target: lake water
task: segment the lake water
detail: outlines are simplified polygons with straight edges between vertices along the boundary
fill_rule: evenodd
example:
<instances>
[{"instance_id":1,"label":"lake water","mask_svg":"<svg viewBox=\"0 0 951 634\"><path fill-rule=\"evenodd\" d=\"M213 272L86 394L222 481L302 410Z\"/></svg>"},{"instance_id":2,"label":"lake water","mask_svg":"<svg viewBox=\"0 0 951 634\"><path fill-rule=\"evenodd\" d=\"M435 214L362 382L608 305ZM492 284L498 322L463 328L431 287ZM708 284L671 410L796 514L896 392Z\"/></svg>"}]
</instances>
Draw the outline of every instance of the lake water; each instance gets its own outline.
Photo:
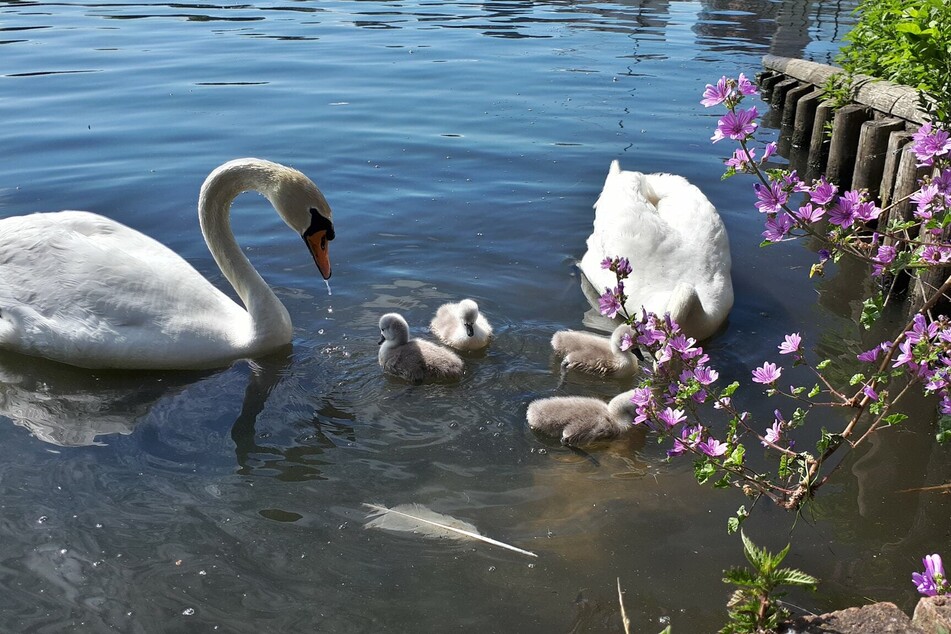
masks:
<instances>
[{"instance_id":1,"label":"lake water","mask_svg":"<svg viewBox=\"0 0 951 634\"><path fill-rule=\"evenodd\" d=\"M725 382L741 379L775 351L784 333L801 332L812 357L834 357L846 377L863 343L852 321L861 295L861 275L843 269L815 283L806 278L814 254L800 243L762 250L749 182L719 180L727 147L708 143L718 115L698 105L704 85L723 74L756 73L765 52L829 62L850 23L854 2L463 2L274 0L252 4L0 2L0 216L78 207L113 217L168 244L219 285L223 281L200 238L195 210L199 185L211 168L233 157L258 156L293 165L314 178L335 210L333 295L328 296L309 256L260 197L244 196L236 203L234 227L243 247L288 308L295 325L294 347L268 358L207 373L115 373L82 371L23 357L0 355L0 630L27 632L370 632L621 632L616 586L619 577L635 631L711 632L723 623L729 589L720 581L723 569L743 563L739 538L726 536L726 518L744 501L739 493L698 487L688 461L668 463L654 439L635 438L579 456L526 429L527 402L555 393L558 377L548 342L555 329L583 328L592 316L575 268L591 225L592 207L612 158L631 170L679 172L707 191L731 232L736 300L727 329L706 345ZM745 529L759 543L778 550L796 523L788 562L822 578L821 594L793 593L791 602L813 612L884 599L911 610L916 596L910 578L925 553L948 551L950 496L906 491L949 480L947 453L932 446L933 407L925 402L911 424L848 456L834 481L801 519L762 503ZM376 360L379 315L397 309L421 336L439 303L474 297L497 328L490 350L467 359L467 375L459 385L413 386L382 375ZM486 535L535 551L538 559L471 542L430 541L363 528L366 503L418 503L472 522ZM572 376L556 393L613 396L624 384ZM768 418L776 404L746 387L743 404Z\"/></svg>"}]
</instances>

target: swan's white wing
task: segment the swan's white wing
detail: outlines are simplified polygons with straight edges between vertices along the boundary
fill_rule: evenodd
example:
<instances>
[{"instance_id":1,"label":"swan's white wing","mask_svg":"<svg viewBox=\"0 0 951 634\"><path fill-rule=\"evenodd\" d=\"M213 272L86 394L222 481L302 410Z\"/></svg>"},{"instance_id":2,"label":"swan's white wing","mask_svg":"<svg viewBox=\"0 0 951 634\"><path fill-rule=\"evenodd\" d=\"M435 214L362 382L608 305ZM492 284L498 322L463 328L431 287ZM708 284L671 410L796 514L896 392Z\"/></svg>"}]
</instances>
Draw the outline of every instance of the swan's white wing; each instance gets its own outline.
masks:
<instances>
[{"instance_id":1,"label":"swan's white wing","mask_svg":"<svg viewBox=\"0 0 951 634\"><path fill-rule=\"evenodd\" d=\"M178 255L160 243L115 221L87 212L69 211L12 217L0 221L0 346L88 367L162 367L181 364L171 360L184 354L207 361L221 345L248 337L249 324L246 312L213 286Z\"/></svg>"}]
</instances>

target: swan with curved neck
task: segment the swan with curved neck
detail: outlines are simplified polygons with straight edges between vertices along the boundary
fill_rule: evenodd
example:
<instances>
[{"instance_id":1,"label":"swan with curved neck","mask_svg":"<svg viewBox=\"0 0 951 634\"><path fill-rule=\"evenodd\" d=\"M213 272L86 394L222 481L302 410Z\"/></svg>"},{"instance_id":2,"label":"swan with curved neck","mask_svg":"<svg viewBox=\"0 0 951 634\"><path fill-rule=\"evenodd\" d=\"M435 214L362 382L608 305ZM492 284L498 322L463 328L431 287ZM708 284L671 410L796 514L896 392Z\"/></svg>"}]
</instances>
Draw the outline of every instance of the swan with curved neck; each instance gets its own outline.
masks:
<instances>
[{"instance_id":1,"label":"swan with curved neck","mask_svg":"<svg viewBox=\"0 0 951 634\"><path fill-rule=\"evenodd\" d=\"M317 186L299 171L270 161L249 158L230 161L213 170L201 187L198 209L202 234L214 259L244 305L237 305L173 251L149 237L109 218L82 211L67 211L16 216L0 220L0 348L89 368L164 369L195 369L219 367L238 359L260 355L291 342L292 323L285 307L242 252L229 226L231 202L242 192L254 190L264 195L287 225L302 236L324 280L331 276L327 242L334 238L331 208Z\"/></svg>"}]
</instances>

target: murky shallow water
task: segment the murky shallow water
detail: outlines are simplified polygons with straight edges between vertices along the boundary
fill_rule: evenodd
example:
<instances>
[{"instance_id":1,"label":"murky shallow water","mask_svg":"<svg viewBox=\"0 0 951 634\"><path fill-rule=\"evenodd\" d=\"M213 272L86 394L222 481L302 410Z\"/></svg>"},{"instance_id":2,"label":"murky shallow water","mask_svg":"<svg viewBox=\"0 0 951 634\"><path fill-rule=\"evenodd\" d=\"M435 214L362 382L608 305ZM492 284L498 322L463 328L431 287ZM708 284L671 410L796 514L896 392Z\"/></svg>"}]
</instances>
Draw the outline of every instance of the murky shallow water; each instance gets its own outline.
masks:
<instances>
[{"instance_id":1,"label":"murky shallow water","mask_svg":"<svg viewBox=\"0 0 951 634\"><path fill-rule=\"evenodd\" d=\"M0 173L0 215L74 207L106 214L162 240L220 285L222 280L198 235L195 205L199 184L214 165L237 156L257 155L294 165L316 179L335 210L333 295L328 297L307 255L260 198L239 198L234 225L240 241L291 312L297 333L291 350L212 373L90 373L22 357L0 356L0 629L12 631L469 631L528 632L621 630L614 586L620 576L636 631L708 631L721 622L728 590L720 581L722 569L741 562L739 540L725 536L725 519L742 501L735 493L700 490L687 463L665 463L663 448L643 437L604 447L587 460L527 431L523 414L530 399L552 393L558 377L547 343L554 329L582 327L591 314L572 264L582 255L595 199L611 158L635 170L680 172L707 191L731 231L737 299L727 330L707 346L727 383L774 353L780 334L800 330L816 355L850 358L860 336L851 324L860 277L842 273L813 286L804 278L811 255L801 244L758 250L759 229L746 187L719 181L722 149L707 143L716 116L697 105L704 85L723 74L754 73L766 51L827 61L848 24L848 3L547 3L301 2L250 5L0 2L0 143L7 159ZM789 562L823 578L823 595L793 595L793 601L815 611L878 598L913 605L910 575L922 555L948 544L948 497L899 491L948 480L947 455L931 448L930 411L923 406L919 425L846 460L837 482L798 525ZM397 309L421 332L439 303L473 296L494 322L498 336L487 353L468 358L466 378L455 386L411 386L382 376L376 363L378 315ZM426 541L362 529L365 503L421 503L472 522L486 534L539 553L537 561L482 545ZM747 530L763 545L784 546L793 518L774 509L758 509ZM573 376L561 392L610 396L624 385ZM775 405L748 394L752 410L769 413Z\"/></svg>"}]
</instances>

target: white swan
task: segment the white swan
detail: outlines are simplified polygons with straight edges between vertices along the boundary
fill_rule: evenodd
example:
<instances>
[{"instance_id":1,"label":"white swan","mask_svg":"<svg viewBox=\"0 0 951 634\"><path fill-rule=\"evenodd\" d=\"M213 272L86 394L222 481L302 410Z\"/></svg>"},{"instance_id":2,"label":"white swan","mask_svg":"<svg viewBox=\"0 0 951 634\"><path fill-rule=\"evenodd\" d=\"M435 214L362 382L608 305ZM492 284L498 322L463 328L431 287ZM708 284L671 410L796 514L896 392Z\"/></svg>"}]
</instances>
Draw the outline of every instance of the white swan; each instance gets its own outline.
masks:
<instances>
[{"instance_id":1,"label":"white swan","mask_svg":"<svg viewBox=\"0 0 951 634\"><path fill-rule=\"evenodd\" d=\"M680 176L622 171L618 161L613 161L596 205L593 231L587 241L587 250L580 263L583 273L599 293L616 286L615 273L601 268L602 259L620 256L628 258L634 272L625 282L626 308L630 314L639 313L642 307L659 315L669 312L687 335L702 340L712 335L726 320L733 303L730 247L725 227L715 208L699 189Z\"/></svg>"},{"instance_id":2,"label":"white swan","mask_svg":"<svg viewBox=\"0 0 951 634\"><path fill-rule=\"evenodd\" d=\"M633 351L636 350L636 334L630 326L623 324L615 329L610 337L606 337L587 332L570 330L556 332L552 338L551 345L556 354L563 356L561 366L563 371L578 370L603 376L620 377L631 377L639 367L638 360ZM622 350L623 337L629 335L633 347Z\"/></svg>"},{"instance_id":3,"label":"white swan","mask_svg":"<svg viewBox=\"0 0 951 634\"><path fill-rule=\"evenodd\" d=\"M384 371L415 383L430 381L448 381L461 379L464 368L463 360L454 352L423 339L411 339L409 335L409 327L405 319L397 313L387 313L378 320L381 333L378 361Z\"/></svg>"},{"instance_id":4,"label":"white swan","mask_svg":"<svg viewBox=\"0 0 951 634\"><path fill-rule=\"evenodd\" d=\"M248 158L231 161L213 170L201 187L198 208L201 231L214 258L246 308L236 304L175 253L152 238L108 218L80 210L11 217L0 220L0 347L87 368L168 369L212 368L226 365L235 359L259 355L291 342L292 328L288 312L242 252L230 229L230 205L241 192L255 190L266 196L285 223L303 237L324 279L331 275L327 241L334 239L331 209L321 192L306 176L296 170L268 161Z\"/></svg>"},{"instance_id":5,"label":"white swan","mask_svg":"<svg viewBox=\"0 0 951 634\"><path fill-rule=\"evenodd\" d=\"M477 303L471 299L465 299L457 303L447 303L440 306L430 325L430 329L442 343L457 349L471 351L483 349L488 345L492 335L492 328L485 316L481 314Z\"/></svg>"},{"instance_id":6,"label":"white swan","mask_svg":"<svg viewBox=\"0 0 951 634\"><path fill-rule=\"evenodd\" d=\"M574 396L550 397L536 400L530 403L526 415L527 421L531 429L555 436L560 436L562 444L572 446L585 444L603 439L615 438L634 430L633 420L636 415L636 406L631 399L634 394L633 389L615 396L608 404L598 398Z\"/></svg>"}]
</instances>

